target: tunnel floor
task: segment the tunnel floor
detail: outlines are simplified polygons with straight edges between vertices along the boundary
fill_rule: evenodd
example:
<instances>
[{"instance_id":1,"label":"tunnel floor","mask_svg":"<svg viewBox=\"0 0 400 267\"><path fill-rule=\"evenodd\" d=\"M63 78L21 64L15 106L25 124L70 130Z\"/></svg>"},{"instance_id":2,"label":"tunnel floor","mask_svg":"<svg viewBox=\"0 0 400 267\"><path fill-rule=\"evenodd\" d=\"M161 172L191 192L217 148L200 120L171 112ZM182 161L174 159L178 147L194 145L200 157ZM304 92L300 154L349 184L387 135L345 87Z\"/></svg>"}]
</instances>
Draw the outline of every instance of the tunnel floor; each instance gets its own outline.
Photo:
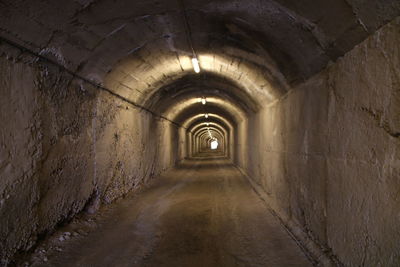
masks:
<instances>
[{"instance_id":1,"label":"tunnel floor","mask_svg":"<svg viewBox=\"0 0 400 267\"><path fill-rule=\"evenodd\" d=\"M273 216L269 212L265 204L254 192L244 177L234 166L224 159L204 160L187 160L161 177L150 187L133 197L128 197L110 206L105 214L98 216L96 230L59 243L59 251L44 261L38 262L32 266L192 266L312 266L302 251Z\"/></svg>"}]
</instances>

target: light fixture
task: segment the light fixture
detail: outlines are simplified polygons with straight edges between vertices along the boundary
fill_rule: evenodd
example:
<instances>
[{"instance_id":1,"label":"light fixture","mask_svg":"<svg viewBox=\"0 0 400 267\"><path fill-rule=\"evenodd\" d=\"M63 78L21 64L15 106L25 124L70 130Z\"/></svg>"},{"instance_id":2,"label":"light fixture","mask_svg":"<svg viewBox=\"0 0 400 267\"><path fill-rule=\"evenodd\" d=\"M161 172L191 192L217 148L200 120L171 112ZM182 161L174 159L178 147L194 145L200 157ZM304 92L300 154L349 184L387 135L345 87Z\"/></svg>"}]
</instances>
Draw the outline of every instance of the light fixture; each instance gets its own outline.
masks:
<instances>
[{"instance_id":1,"label":"light fixture","mask_svg":"<svg viewBox=\"0 0 400 267\"><path fill-rule=\"evenodd\" d=\"M206 114L208 113L204 114L205 118L208 118L208 114Z\"/></svg>"},{"instance_id":2,"label":"light fixture","mask_svg":"<svg viewBox=\"0 0 400 267\"><path fill-rule=\"evenodd\" d=\"M201 98L201 102L204 106L206 103L207 102L205 97L203 97Z\"/></svg>"},{"instance_id":3,"label":"light fixture","mask_svg":"<svg viewBox=\"0 0 400 267\"><path fill-rule=\"evenodd\" d=\"M200 67L198 59L195 57L193 57L192 60L192 64L195 72L198 73L200 72Z\"/></svg>"},{"instance_id":4,"label":"light fixture","mask_svg":"<svg viewBox=\"0 0 400 267\"><path fill-rule=\"evenodd\" d=\"M206 123L207 126L209 126L209 123Z\"/></svg>"}]
</instances>

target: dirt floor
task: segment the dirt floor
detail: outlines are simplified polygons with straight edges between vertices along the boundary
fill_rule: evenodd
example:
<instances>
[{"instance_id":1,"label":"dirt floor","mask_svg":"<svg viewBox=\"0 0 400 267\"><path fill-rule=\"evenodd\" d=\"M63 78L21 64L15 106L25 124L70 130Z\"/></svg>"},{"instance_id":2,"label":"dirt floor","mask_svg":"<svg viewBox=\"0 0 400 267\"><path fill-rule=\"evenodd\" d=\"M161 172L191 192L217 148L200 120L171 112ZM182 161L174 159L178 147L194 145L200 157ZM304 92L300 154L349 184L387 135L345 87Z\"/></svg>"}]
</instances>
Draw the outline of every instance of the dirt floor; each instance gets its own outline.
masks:
<instances>
[{"instance_id":1,"label":"dirt floor","mask_svg":"<svg viewBox=\"0 0 400 267\"><path fill-rule=\"evenodd\" d=\"M51 242L51 249L37 249L33 261L28 265L35 266L168 266L174 267L187 266L193 267L203 266L313 266L302 251L268 210L265 204L254 192L247 181L239 171L227 161L222 159L210 160L200 159L185 162L156 181L153 185L134 197L129 197L110 206L78 227L61 234L55 234Z\"/></svg>"}]
</instances>

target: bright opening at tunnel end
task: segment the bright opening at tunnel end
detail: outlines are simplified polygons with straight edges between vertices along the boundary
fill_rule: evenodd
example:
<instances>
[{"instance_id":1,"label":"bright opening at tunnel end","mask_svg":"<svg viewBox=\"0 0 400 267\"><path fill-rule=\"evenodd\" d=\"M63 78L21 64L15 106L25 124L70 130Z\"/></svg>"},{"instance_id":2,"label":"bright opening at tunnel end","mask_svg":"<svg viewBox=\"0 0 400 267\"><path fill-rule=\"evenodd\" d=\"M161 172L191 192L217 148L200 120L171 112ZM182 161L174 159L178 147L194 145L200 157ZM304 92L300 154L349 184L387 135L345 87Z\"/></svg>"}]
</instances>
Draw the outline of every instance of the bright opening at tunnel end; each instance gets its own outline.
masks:
<instances>
[{"instance_id":1,"label":"bright opening at tunnel end","mask_svg":"<svg viewBox=\"0 0 400 267\"><path fill-rule=\"evenodd\" d=\"M218 148L218 141L217 140L213 140L211 143L211 149L214 150Z\"/></svg>"}]
</instances>

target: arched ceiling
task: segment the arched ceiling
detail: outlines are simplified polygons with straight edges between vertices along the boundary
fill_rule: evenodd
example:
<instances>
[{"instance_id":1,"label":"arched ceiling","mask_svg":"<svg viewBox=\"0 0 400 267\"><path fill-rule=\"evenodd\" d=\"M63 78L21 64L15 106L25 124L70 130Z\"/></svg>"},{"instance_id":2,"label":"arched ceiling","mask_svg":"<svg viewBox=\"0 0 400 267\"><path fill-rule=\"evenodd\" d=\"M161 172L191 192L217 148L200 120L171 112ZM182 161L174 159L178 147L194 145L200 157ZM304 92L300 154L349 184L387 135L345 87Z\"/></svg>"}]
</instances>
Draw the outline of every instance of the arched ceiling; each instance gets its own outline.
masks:
<instances>
[{"instance_id":1,"label":"arched ceiling","mask_svg":"<svg viewBox=\"0 0 400 267\"><path fill-rule=\"evenodd\" d=\"M145 106L162 114L171 107L171 103L177 103L192 99L200 99L205 96L210 103L210 97L222 98L228 102L233 102L240 106L241 109L245 111L257 111L258 107L257 102L248 94L242 89L235 84L226 79L211 73L205 73L203 72L199 74L190 74L185 76L166 86L162 87L148 98L145 104Z\"/></svg>"},{"instance_id":2,"label":"arched ceiling","mask_svg":"<svg viewBox=\"0 0 400 267\"><path fill-rule=\"evenodd\" d=\"M194 136L198 135L199 134L204 131L212 130L217 132L221 134L221 136L226 136L227 134L227 130L223 127L221 125L215 124L214 123L207 126L205 123L203 123L194 127L193 130Z\"/></svg>"},{"instance_id":3,"label":"arched ceiling","mask_svg":"<svg viewBox=\"0 0 400 267\"><path fill-rule=\"evenodd\" d=\"M189 128L188 126L188 131L195 133L198 128L199 130L199 127L209 127L211 126L216 127L222 129L227 133L230 131L229 126L224 123L224 122L212 119L207 121L203 120L194 122Z\"/></svg>"},{"instance_id":4,"label":"arched ceiling","mask_svg":"<svg viewBox=\"0 0 400 267\"><path fill-rule=\"evenodd\" d=\"M229 80L243 80L240 84L248 93L263 95L267 99L276 95L275 84L295 83L306 79L324 68L328 62L347 52L385 23L400 14L400 2L396 0L323 0L319 1L307 0L228 0L184 0L194 48L198 54L205 71L216 73ZM59 4L46 0L29 1L25 0L2 0L0 4L0 35L45 56L53 57L61 64L87 78L103 82L106 74L115 70L121 71L120 64L134 68L137 72L114 74L114 83L123 83L128 93L136 99L149 96L141 90L147 89L151 92L184 76L191 51L188 45L182 8L178 0L148 0L144 1L120 0L85 0L65 1ZM255 86L260 92L253 91Z\"/></svg>"},{"instance_id":5,"label":"arched ceiling","mask_svg":"<svg viewBox=\"0 0 400 267\"><path fill-rule=\"evenodd\" d=\"M240 122L242 118L236 113L232 113L228 110L226 110L223 106L217 105L210 105L205 109L199 104L197 105L191 105L191 107L180 112L178 116L174 117L174 121L184 126L186 125L186 122L192 118L201 118L201 117L205 118L204 114L207 113L209 118L215 117L222 118L230 123L234 128Z\"/></svg>"},{"instance_id":6,"label":"arched ceiling","mask_svg":"<svg viewBox=\"0 0 400 267\"><path fill-rule=\"evenodd\" d=\"M56 62L79 76L103 85L111 92L133 103L138 103L155 114L164 116L178 124L184 124L203 113L215 114L227 121L234 127L251 112L255 112L266 103L273 101L289 90L292 85L305 80L321 70L331 61L347 52L385 23L400 14L400 0L323 0L319 1L305 0L169 0L84 0L64 1L61 5L47 0L28 1L24 0L2 0L0 4L0 40L12 42ZM194 52L198 56L202 74L195 74L191 61ZM211 100L204 107L194 101L201 96L205 96ZM9 52L4 45L0 45L0 52Z\"/></svg>"},{"instance_id":7,"label":"arched ceiling","mask_svg":"<svg viewBox=\"0 0 400 267\"><path fill-rule=\"evenodd\" d=\"M192 55L187 53L179 54L173 53L169 50L160 51L153 43L147 50L139 51L134 55L131 55L118 62L110 72L105 76L104 83L116 93L136 102L143 102L148 103L152 97L157 94L160 88L170 88L174 86L179 88L185 88L192 84L195 77L191 60ZM288 90L284 80L279 81L273 77L268 75L265 66L261 66L237 56L238 55L228 55L220 51L214 50L207 53L197 52L202 72L205 76L206 81L201 84L202 89L208 88L217 89L225 88L225 93L231 88L238 88L234 91L242 91L237 97L243 96L247 101L244 105L253 107L259 105L264 102L269 102L274 100ZM215 87L222 79L228 87ZM178 80L183 81L177 86L175 84ZM169 89L169 93L173 93Z\"/></svg>"},{"instance_id":8,"label":"arched ceiling","mask_svg":"<svg viewBox=\"0 0 400 267\"><path fill-rule=\"evenodd\" d=\"M214 128L215 129L206 130L208 129L203 129L198 131L195 137L196 138L199 140L203 140L212 139L210 138L215 137L222 143L224 143L224 137L223 133ZM210 135L211 133L211 136Z\"/></svg>"},{"instance_id":9,"label":"arched ceiling","mask_svg":"<svg viewBox=\"0 0 400 267\"><path fill-rule=\"evenodd\" d=\"M214 121L226 126L227 129L232 130L234 127L234 125L228 120L222 116L218 114L211 113L207 113L209 114L209 118L205 119L203 115L202 114L198 114L194 116L192 116L186 119L182 124L182 126L188 129L190 129L192 125L203 122L212 122Z\"/></svg>"},{"instance_id":10,"label":"arched ceiling","mask_svg":"<svg viewBox=\"0 0 400 267\"><path fill-rule=\"evenodd\" d=\"M228 101L219 97L207 97L207 104L203 105L199 103L197 98L192 98L185 101L178 102L170 107L165 114L166 116L175 121L181 121L180 117L181 118L188 116L187 114L191 114L195 113L202 114L207 114L217 109L224 110L236 118L237 121L241 121L246 117L246 113L242 110L233 102Z\"/></svg>"}]
</instances>

